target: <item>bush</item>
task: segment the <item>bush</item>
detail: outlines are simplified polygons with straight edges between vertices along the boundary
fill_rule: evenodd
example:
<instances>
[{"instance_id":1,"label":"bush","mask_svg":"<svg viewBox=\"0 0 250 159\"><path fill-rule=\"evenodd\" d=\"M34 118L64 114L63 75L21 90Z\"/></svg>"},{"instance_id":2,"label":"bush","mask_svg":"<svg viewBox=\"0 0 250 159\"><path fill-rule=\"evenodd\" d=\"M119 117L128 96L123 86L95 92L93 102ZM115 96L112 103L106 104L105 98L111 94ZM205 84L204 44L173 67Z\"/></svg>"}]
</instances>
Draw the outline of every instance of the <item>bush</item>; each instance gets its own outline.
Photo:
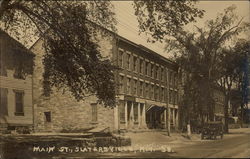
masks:
<instances>
[{"instance_id":1,"label":"bush","mask_svg":"<svg viewBox=\"0 0 250 159\"><path fill-rule=\"evenodd\" d=\"M2 134L11 134L11 130L4 130L3 129Z\"/></svg>"},{"instance_id":2,"label":"bush","mask_svg":"<svg viewBox=\"0 0 250 159\"><path fill-rule=\"evenodd\" d=\"M117 146L130 146L131 144L131 140L130 138L120 137L94 137L95 143L96 141L96 146L99 147Z\"/></svg>"},{"instance_id":3,"label":"bush","mask_svg":"<svg viewBox=\"0 0 250 159\"><path fill-rule=\"evenodd\" d=\"M29 127L17 127L15 128L17 133L22 134L30 134L31 133L31 129L30 131Z\"/></svg>"},{"instance_id":4,"label":"bush","mask_svg":"<svg viewBox=\"0 0 250 159\"><path fill-rule=\"evenodd\" d=\"M76 129L78 128L74 129L70 129L69 127L69 129L65 128L60 131L62 133L80 133L87 132L92 129L94 129L92 127L90 128L82 128Z\"/></svg>"}]
</instances>

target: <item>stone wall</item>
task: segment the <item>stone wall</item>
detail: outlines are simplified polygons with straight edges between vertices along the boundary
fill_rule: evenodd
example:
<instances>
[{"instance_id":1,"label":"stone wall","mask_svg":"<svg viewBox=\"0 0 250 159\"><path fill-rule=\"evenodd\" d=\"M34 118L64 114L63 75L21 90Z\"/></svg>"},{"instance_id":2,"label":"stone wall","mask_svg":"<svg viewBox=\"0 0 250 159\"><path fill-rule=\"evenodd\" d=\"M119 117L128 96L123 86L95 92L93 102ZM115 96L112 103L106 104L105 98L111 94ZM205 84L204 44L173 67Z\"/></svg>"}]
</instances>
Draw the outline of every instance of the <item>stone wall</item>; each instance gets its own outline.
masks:
<instances>
[{"instance_id":1,"label":"stone wall","mask_svg":"<svg viewBox=\"0 0 250 159\"><path fill-rule=\"evenodd\" d=\"M95 127L108 127L112 130L114 130L114 113L113 109L103 107L102 105L97 105L97 112L98 116L97 118L98 122L92 122L92 110L91 103L96 103L97 99L93 96L87 98L83 101L77 102L71 94L70 92L57 91L55 88L49 98L42 95L43 91L43 87L42 83L43 81L43 77L44 67L42 63L44 52L43 41L41 37L34 45L30 50L36 55L35 59L35 63L33 79L34 102L35 112L35 131L48 131L59 132L63 130L89 129ZM112 56L114 49L115 44L112 36L108 36L104 38L100 38L99 44L101 52L105 56ZM48 122L46 119L45 112L51 112L51 122Z\"/></svg>"}]
</instances>

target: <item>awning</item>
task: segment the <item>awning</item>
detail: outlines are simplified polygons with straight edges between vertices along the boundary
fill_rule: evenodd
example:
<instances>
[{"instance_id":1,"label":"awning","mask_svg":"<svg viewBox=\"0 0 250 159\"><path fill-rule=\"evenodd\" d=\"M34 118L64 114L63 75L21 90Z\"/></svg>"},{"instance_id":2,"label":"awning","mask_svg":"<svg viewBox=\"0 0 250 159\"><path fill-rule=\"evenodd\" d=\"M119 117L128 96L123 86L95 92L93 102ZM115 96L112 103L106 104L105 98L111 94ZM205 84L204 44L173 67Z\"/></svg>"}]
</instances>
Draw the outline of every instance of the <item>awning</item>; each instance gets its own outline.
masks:
<instances>
[{"instance_id":1,"label":"awning","mask_svg":"<svg viewBox=\"0 0 250 159\"><path fill-rule=\"evenodd\" d=\"M154 108L159 110L163 110L166 109L166 108L162 106L152 105L147 105L146 108L146 112L150 110L150 109L154 109Z\"/></svg>"}]
</instances>

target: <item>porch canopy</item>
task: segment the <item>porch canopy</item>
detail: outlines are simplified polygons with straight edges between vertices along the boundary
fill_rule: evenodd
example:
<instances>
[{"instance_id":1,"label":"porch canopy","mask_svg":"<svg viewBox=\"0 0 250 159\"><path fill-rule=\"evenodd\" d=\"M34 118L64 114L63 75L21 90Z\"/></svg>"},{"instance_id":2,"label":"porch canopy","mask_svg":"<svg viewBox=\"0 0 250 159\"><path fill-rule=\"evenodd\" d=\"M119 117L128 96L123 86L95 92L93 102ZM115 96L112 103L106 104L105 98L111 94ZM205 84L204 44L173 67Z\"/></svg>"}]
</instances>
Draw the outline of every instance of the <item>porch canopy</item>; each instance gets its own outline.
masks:
<instances>
[{"instance_id":1,"label":"porch canopy","mask_svg":"<svg viewBox=\"0 0 250 159\"><path fill-rule=\"evenodd\" d=\"M150 111L148 110L160 111L164 111L166 108L164 106L160 106L152 104L153 105L146 105L146 112Z\"/></svg>"}]
</instances>

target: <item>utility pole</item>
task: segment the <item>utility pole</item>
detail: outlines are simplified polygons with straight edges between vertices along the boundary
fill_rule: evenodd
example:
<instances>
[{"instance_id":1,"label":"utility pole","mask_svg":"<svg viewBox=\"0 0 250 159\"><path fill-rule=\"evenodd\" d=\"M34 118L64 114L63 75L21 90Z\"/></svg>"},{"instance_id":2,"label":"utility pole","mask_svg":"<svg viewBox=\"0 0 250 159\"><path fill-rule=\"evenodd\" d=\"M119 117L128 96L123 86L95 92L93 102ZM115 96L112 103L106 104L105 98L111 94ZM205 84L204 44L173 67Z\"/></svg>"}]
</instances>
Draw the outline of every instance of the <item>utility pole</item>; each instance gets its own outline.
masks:
<instances>
[{"instance_id":1,"label":"utility pole","mask_svg":"<svg viewBox=\"0 0 250 159\"><path fill-rule=\"evenodd\" d=\"M166 92L167 97L166 102L165 119L165 126L167 130L168 136L170 136L170 130L171 132L170 127L170 115L169 100L169 78L172 78L170 77L169 76L169 71L170 70L166 69L167 73L166 71L167 77L166 81L167 83L166 82L167 90L167 94Z\"/></svg>"}]
</instances>

